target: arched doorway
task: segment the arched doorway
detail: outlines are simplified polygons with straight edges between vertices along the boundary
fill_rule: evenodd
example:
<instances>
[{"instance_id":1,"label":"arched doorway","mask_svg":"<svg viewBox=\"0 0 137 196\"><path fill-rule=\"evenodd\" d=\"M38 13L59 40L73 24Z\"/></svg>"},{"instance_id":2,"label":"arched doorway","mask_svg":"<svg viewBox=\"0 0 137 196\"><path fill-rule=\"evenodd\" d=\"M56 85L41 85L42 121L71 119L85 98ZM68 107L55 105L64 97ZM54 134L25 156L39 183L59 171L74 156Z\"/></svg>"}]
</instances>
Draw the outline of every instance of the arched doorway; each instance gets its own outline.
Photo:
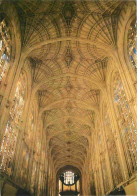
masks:
<instances>
[{"instance_id":1,"label":"arched doorway","mask_svg":"<svg viewBox=\"0 0 137 196\"><path fill-rule=\"evenodd\" d=\"M81 175L80 171L76 168L71 166L65 166L65 167L60 169L57 173L57 191L58 191L57 195L62 196L66 195L69 196L69 195L73 196L75 195L80 196L81 192Z\"/></svg>"}]
</instances>

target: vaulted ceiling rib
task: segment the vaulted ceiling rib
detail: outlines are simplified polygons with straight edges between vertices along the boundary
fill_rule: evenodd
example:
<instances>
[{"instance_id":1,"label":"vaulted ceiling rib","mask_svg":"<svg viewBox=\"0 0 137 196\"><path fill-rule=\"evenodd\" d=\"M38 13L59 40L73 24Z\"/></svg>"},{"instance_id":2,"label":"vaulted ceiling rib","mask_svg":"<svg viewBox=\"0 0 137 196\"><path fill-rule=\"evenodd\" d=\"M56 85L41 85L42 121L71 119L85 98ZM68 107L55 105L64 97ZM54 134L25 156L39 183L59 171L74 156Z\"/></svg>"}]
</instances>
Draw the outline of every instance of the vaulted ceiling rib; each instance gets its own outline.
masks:
<instances>
[{"instance_id":1,"label":"vaulted ceiling rib","mask_svg":"<svg viewBox=\"0 0 137 196\"><path fill-rule=\"evenodd\" d=\"M111 50L115 47L116 37L115 31L116 33L117 20L114 13L118 11L122 1L116 0L102 1L98 0L94 1L66 1L61 0L57 1L52 0L47 2L45 1L31 1L23 0L15 3L20 17L22 36L23 51L26 55L32 69L33 85L36 90L36 95L38 98L41 115L43 117L44 131L46 135L48 148L54 163L55 168L57 169L69 164L77 167L81 170L87 157L90 146L90 139L95 127L96 113L98 109L100 101L100 93L104 83L107 63L106 48Z\"/></svg>"}]
</instances>

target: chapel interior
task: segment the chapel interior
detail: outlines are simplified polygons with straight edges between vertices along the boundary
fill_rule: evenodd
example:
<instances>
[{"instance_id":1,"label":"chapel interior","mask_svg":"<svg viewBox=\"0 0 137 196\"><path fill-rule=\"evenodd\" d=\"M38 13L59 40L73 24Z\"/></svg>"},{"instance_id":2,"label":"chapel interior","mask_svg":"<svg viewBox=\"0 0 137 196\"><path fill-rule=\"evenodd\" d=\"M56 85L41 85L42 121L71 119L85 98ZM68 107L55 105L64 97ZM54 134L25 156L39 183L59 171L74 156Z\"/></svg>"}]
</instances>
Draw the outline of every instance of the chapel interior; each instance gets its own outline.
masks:
<instances>
[{"instance_id":1,"label":"chapel interior","mask_svg":"<svg viewBox=\"0 0 137 196\"><path fill-rule=\"evenodd\" d=\"M74 196L133 195L137 195L137 44L136 21L136 0L0 0L0 196Z\"/></svg>"}]
</instances>

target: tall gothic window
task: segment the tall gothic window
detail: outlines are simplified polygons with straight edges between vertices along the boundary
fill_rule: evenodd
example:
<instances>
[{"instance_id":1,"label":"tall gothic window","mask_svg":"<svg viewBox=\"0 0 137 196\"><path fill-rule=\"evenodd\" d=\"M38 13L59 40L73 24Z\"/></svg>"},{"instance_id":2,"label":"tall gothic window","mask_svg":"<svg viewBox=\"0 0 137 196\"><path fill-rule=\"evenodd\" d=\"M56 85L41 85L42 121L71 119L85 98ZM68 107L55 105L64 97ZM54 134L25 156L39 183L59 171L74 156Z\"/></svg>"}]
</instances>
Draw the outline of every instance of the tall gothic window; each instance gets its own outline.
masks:
<instances>
[{"instance_id":1,"label":"tall gothic window","mask_svg":"<svg viewBox=\"0 0 137 196\"><path fill-rule=\"evenodd\" d=\"M74 173L70 171L68 171L64 173L64 183L66 184L70 184L70 185L74 183Z\"/></svg>"},{"instance_id":2,"label":"tall gothic window","mask_svg":"<svg viewBox=\"0 0 137 196\"><path fill-rule=\"evenodd\" d=\"M5 19L1 19L3 20L0 20L0 85L5 76L7 71L8 71L9 66L9 62L11 53L11 44L10 33L8 27L7 27Z\"/></svg>"},{"instance_id":3,"label":"tall gothic window","mask_svg":"<svg viewBox=\"0 0 137 196\"><path fill-rule=\"evenodd\" d=\"M19 130L20 122L22 118L23 111L25 102L26 84L25 85L26 80L25 76L22 72L17 83L17 85L14 98L11 106L9 115L9 119L6 126L3 139L2 138L0 153L0 169L1 169L9 174L11 174L13 166L12 164L14 156L17 139Z\"/></svg>"},{"instance_id":4,"label":"tall gothic window","mask_svg":"<svg viewBox=\"0 0 137 196\"><path fill-rule=\"evenodd\" d=\"M109 117L106 105L104 107L104 118L105 132L107 144L108 151L110 163L114 185L115 186L123 181L121 172L120 167L119 160L118 156L117 149L115 141L115 136L114 132L111 127L110 121L110 117Z\"/></svg>"},{"instance_id":5,"label":"tall gothic window","mask_svg":"<svg viewBox=\"0 0 137 196\"><path fill-rule=\"evenodd\" d=\"M136 20L137 19L133 20L129 28L128 35L128 48L129 58L132 65L135 70L136 74L137 72L137 37L136 24Z\"/></svg>"},{"instance_id":6,"label":"tall gothic window","mask_svg":"<svg viewBox=\"0 0 137 196\"><path fill-rule=\"evenodd\" d=\"M120 77L118 73L115 74L114 83L114 89L113 87L114 93L114 102L118 112L119 118L120 134L123 146L125 156L129 173L129 175L133 175L131 174L136 170L137 166L137 133L132 115L127 99L125 93Z\"/></svg>"}]
</instances>

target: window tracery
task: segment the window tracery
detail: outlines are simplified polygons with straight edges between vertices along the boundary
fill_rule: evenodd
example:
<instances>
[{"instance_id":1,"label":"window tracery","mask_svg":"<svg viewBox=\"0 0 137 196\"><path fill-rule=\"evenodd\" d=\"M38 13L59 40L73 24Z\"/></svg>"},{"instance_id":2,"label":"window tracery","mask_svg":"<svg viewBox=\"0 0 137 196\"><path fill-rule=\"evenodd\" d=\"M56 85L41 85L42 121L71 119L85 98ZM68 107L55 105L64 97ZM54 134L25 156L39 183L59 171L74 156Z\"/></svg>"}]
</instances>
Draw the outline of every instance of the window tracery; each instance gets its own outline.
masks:
<instances>
[{"instance_id":1,"label":"window tracery","mask_svg":"<svg viewBox=\"0 0 137 196\"><path fill-rule=\"evenodd\" d=\"M19 130L20 122L22 118L23 111L25 102L26 88L26 79L24 73L21 73L19 79L17 83L17 85L14 98L10 109L9 115L9 119L7 123L4 135L1 143L0 156L1 161L0 165L0 169L1 169L11 175L12 163L14 156L16 145L18 134Z\"/></svg>"},{"instance_id":2,"label":"window tracery","mask_svg":"<svg viewBox=\"0 0 137 196\"><path fill-rule=\"evenodd\" d=\"M128 46L127 44L128 50L129 58L132 65L135 70L136 74L137 72L137 38L136 23L136 19L132 21L129 28L128 33Z\"/></svg>"},{"instance_id":3,"label":"window tracery","mask_svg":"<svg viewBox=\"0 0 137 196\"><path fill-rule=\"evenodd\" d=\"M68 171L64 173L64 183L66 184L70 184L70 185L74 183L74 173L70 171Z\"/></svg>"},{"instance_id":4,"label":"window tracery","mask_svg":"<svg viewBox=\"0 0 137 196\"><path fill-rule=\"evenodd\" d=\"M119 121L120 129L120 134L124 151L127 164L129 173L129 175L133 175L132 174L137 168L137 133L136 129L132 115L126 96L123 85L120 79L120 77L118 73L115 74L114 83L114 88L113 86L114 94L114 102L118 112L119 117L120 117Z\"/></svg>"},{"instance_id":5,"label":"window tracery","mask_svg":"<svg viewBox=\"0 0 137 196\"><path fill-rule=\"evenodd\" d=\"M3 20L0 20L0 85L2 81L5 76L7 71L8 71L10 58L11 54L11 39L9 29L6 23L5 19L1 19Z\"/></svg>"}]
</instances>

